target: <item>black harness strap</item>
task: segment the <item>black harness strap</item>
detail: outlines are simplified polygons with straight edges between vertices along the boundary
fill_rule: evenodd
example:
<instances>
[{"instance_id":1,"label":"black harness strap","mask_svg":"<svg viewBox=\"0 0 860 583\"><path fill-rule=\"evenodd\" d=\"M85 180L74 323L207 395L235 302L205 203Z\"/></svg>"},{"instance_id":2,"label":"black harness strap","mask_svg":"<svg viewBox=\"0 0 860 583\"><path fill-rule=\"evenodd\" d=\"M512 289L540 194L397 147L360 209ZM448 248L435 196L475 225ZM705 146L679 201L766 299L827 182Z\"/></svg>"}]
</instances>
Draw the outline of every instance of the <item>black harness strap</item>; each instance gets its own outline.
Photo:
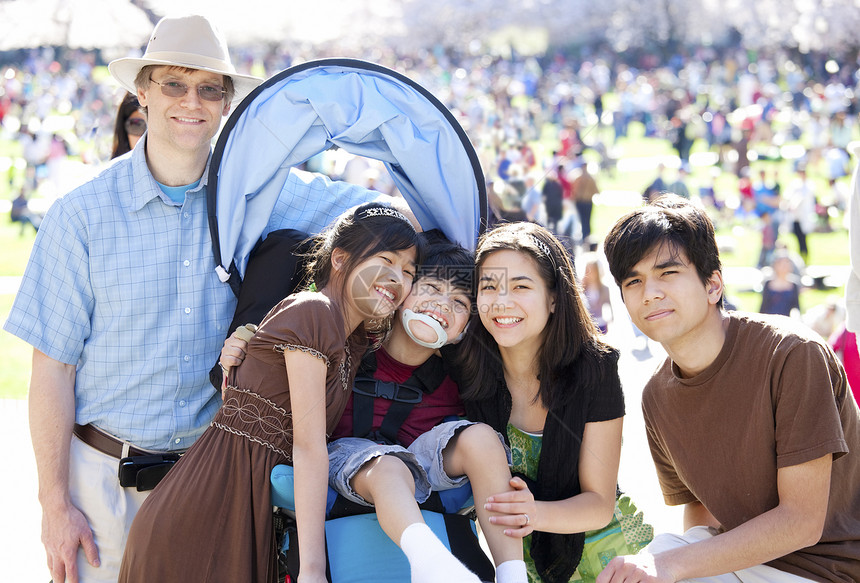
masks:
<instances>
[{"instance_id":1,"label":"black harness strap","mask_svg":"<svg viewBox=\"0 0 860 583\"><path fill-rule=\"evenodd\" d=\"M447 370L441 358L436 355L432 356L414 371L412 375L403 383L386 382L373 378L377 365L375 353L369 351L362 360L353 388L353 435L388 444L398 444L397 434L414 406L421 402L425 394L430 394L439 387L447 375ZM373 431L373 411L375 398L383 398L392 401L378 431Z\"/></svg>"},{"instance_id":2,"label":"black harness strap","mask_svg":"<svg viewBox=\"0 0 860 583\"><path fill-rule=\"evenodd\" d=\"M470 518L465 515L445 513L443 517L450 550L457 558L467 566L483 581L494 581L495 568L481 547L479 540L472 531Z\"/></svg>"}]
</instances>

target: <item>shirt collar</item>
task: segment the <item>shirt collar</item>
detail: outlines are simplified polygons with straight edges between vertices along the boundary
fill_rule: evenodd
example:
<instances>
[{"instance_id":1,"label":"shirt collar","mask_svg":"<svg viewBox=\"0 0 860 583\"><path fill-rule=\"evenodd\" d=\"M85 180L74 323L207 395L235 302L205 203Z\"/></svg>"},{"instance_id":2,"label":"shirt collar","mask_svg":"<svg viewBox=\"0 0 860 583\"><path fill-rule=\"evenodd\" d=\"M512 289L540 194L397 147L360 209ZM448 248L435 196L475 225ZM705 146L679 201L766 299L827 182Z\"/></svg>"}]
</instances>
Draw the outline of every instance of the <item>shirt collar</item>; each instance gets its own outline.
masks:
<instances>
[{"instance_id":1,"label":"shirt collar","mask_svg":"<svg viewBox=\"0 0 860 583\"><path fill-rule=\"evenodd\" d=\"M133 183L131 207L133 211L138 211L155 198L167 199L166 197L153 177L146 162L145 147L146 134L143 135L133 150L131 156L131 176ZM197 192L205 189L208 179L209 167L211 160L211 148L203 174L197 187L190 192Z\"/></svg>"}]
</instances>

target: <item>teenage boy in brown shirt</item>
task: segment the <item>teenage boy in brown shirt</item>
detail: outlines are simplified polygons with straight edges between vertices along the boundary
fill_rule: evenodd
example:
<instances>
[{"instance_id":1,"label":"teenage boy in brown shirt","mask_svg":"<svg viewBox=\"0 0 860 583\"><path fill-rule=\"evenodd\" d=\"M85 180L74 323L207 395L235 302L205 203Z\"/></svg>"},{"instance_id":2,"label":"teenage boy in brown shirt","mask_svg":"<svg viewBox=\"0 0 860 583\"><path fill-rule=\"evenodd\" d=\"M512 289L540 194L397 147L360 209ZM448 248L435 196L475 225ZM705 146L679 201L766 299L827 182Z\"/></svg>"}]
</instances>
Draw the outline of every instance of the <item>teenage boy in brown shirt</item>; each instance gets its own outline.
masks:
<instances>
[{"instance_id":1,"label":"teenage boy in brown shirt","mask_svg":"<svg viewBox=\"0 0 860 583\"><path fill-rule=\"evenodd\" d=\"M860 413L838 359L819 337L784 317L728 312L722 308L723 282L713 227L705 212L678 196L666 196L619 219L603 243L610 267L635 326L664 347L669 357L644 388L643 409L649 443L667 505L685 504L685 535L661 535L640 555L612 559L596 583L701 581L716 582L788 581L854 582L860 579Z\"/></svg>"}]
</instances>

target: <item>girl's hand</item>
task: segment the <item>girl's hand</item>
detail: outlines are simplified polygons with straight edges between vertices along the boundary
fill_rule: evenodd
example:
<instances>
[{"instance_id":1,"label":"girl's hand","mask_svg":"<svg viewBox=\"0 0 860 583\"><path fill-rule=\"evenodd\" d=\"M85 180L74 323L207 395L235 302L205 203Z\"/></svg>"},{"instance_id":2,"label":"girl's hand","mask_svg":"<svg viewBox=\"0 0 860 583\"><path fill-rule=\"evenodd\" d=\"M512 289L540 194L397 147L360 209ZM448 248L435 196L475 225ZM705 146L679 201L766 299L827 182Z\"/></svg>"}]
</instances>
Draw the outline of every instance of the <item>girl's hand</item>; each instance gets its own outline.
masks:
<instances>
[{"instance_id":1,"label":"girl's hand","mask_svg":"<svg viewBox=\"0 0 860 583\"><path fill-rule=\"evenodd\" d=\"M490 523L513 527L503 531L506 535L517 538L522 538L532 533L540 522L537 506L533 495L524 481L517 477L510 479L510 484L513 490L488 497L484 506L486 510L497 513L499 515L489 517Z\"/></svg>"}]
</instances>

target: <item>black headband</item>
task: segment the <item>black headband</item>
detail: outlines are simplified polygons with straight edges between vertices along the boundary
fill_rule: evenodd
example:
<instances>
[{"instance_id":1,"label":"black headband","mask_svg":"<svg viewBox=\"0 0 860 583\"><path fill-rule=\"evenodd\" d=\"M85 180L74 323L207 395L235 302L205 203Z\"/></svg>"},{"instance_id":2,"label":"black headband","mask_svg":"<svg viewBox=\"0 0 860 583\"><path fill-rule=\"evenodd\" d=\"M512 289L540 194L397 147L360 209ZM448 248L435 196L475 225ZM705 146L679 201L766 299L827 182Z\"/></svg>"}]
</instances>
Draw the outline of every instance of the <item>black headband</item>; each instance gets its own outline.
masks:
<instances>
[{"instance_id":1,"label":"black headband","mask_svg":"<svg viewBox=\"0 0 860 583\"><path fill-rule=\"evenodd\" d=\"M409 225L414 231L415 229L410 220L401 212L393 208L382 205L370 205L362 208L356 211L354 216L356 220L360 220L373 217L385 216L400 219Z\"/></svg>"}]
</instances>

